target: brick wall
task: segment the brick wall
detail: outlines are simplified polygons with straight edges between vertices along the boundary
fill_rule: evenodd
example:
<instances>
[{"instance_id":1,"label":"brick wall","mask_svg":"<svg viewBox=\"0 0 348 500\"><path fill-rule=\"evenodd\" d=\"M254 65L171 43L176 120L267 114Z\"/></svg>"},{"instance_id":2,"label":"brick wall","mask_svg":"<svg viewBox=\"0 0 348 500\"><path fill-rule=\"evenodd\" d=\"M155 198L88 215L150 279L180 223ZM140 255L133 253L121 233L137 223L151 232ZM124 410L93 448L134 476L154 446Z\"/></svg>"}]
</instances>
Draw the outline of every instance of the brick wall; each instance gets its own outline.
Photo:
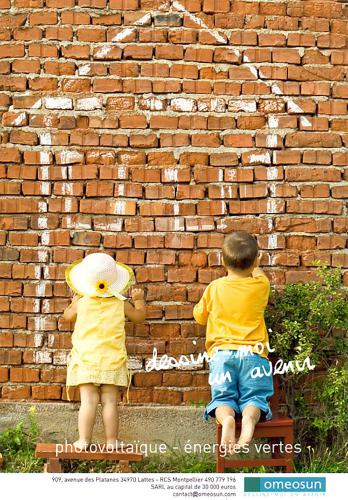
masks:
<instances>
[{"instance_id":1,"label":"brick wall","mask_svg":"<svg viewBox=\"0 0 348 500\"><path fill-rule=\"evenodd\" d=\"M192 307L209 281L222 275L219 249L225 233L242 228L256 234L264 254L262 264L275 285L314 278L313 259L319 259L333 266L343 265L343 281L348 285L347 230L348 158L347 1L327 1L125 0L0 0L0 107L1 111L0 160L0 313L0 379L3 399L65 400L65 358L70 346L70 330L60 315L70 300L63 273L67 264L91 251L103 250L134 267L138 283L146 288L150 319L145 325L128 325L128 350L135 373L131 395L132 402L187 403L208 398L207 376L202 366L179 371L144 372L144 364L155 346L160 354L177 355L204 351L204 330L192 322Z\"/></svg>"}]
</instances>

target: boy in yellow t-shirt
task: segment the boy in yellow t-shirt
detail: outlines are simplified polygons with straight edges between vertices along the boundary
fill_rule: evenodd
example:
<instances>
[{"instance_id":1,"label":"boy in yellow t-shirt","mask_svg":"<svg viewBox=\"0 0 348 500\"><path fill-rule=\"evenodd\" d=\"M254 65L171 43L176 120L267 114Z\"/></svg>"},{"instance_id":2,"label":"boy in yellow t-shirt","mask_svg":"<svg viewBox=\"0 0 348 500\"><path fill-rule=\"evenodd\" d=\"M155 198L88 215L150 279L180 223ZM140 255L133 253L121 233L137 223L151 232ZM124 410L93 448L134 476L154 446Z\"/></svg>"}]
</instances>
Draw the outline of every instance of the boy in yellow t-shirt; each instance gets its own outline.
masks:
<instances>
[{"instance_id":1,"label":"boy in yellow t-shirt","mask_svg":"<svg viewBox=\"0 0 348 500\"><path fill-rule=\"evenodd\" d=\"M227 276L215 280L209 284L193 312L195 320L200 324L206 325L206 348L210 359L209 366L210 372L209 377L212 393L212 400L206 407L204 418L215 417L222 425L222 437L221 444L233 452L235 448L235 414L242 414L242 427L238 445L241 447L249 444L252 439L255 427L261 416L268 420L272 418L269 401L273 393L273 382L271 374L258 378L252 378L251 373L256 366L262 372L270 373L267 355L268 336L264 318L264 312L268 302L270 287L268 279L258 265L258 247L256 239L245 231L238 231L226 236L222 249L223 263L227 272Z\"/></svg>"}]
</instances>

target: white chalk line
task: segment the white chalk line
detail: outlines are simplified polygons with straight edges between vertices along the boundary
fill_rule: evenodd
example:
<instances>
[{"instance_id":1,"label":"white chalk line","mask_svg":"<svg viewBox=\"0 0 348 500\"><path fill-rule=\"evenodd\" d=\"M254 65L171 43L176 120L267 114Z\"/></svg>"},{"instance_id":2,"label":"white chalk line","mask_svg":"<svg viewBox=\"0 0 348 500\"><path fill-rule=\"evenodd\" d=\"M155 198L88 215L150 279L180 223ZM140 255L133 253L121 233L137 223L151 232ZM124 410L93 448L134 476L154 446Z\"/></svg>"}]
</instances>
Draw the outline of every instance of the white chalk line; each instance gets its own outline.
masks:
<instances>
[{"instance_id":1,"label":"white chalk line","mask_svg":"<svg viewBox=\"0 0 348 500\"><path fill-rule=\"evenodd\" d=\"M200 19L193 14L187 11L185 7L178 1L174 0L173 7L184 13L199 26L208 31L210 35L216 39L220 43L226 44L228 40L216 31L209 28L204 21ZM112 40L114 42L119 42L135 31L137 27L127 27L115 36ZM244 66L248 67L253 75L262 81L260 71L258 76L257 68L253 64L249 62L247 56L244 55ZM266 145L269 147L275 147L277 143L277 135L272 134L268 134L266 138ZM291 112L302 113L303 109L291 99L288 101L288 106ZM114 46L109 44L96 53L98 58L106 55L112 50ZM139 26L143 25L151 19L151 14L147 13L135 22L135 26ZM276 128L279 120L276 116L268 115L268 123L269 127ZM279 87L276 83L271 84L265 82L271 89L274 94L279 95L283 95ZM45 144L41 144L48 146L52 145L50 133L45 133L43 136ZM64 151L60 153L68 160L70 155L73 156L80 154L75 151ZM79 74L87 74L90 69L90 64L85 64L83 69ZM302 123L306 126L312 126L307 117L301 117ZM237 48L229 47L238 57L242 54ZM36 110L41 104L41 98L31 107ZM67 99L63 109L69 109L69 104ZM52 109L52 107L46 105L46 108ZM273 174L268 177L272 178ZM60 98L52 98L52 100Z\"/></svg>"},{"instance_id":2,"label":"white chalk line","mask_svg":"<svg viewBox=\"0 0 348 500\"><path fill-rule=\"evenodd\" d=\"M225 43L229 40L221 35L216 30L212 30L204 21L188 11L178 0L174 0L173 7L180 11L185 13L189 18L199 26L203 28L214 38L220 43L227 44ZM239 66L244 66L248 68L255 78L264 82L271 90L276 95L284 96L277 83L271 83L266 82L262 79L261 70L258 71L256 66L251 63L245 53L242 58L242 64ZM266 147L273 148L277 146L278 140L278 134L267 134L266 139ZM303 109L291 99L285 101L288 105L288 110L298 113L303 113ZM267 213L272 214L277 213L277 204L276 200L271 198L272 199L267 200ZM279 118L276 116L268 114L268 127L276 129L278 128ZM278 168L274 166L270 166L271 172L267 167L267 180L270 181L277 177ZM265 155L259 154L252 155L254 160L260 157L263 161L268 160L271 165L271 158L268 152ZM303 125L311 127L313 125L308 118L304 116L300 116ZM274 182L269 182L270 193L271 195L275 193L276 185ZM233 47L228 47L237 57L241 57L242 53L237 49ZM268 245L271 249L274 244L274 240L270 240Z\"/></svg>"}]
</instances>

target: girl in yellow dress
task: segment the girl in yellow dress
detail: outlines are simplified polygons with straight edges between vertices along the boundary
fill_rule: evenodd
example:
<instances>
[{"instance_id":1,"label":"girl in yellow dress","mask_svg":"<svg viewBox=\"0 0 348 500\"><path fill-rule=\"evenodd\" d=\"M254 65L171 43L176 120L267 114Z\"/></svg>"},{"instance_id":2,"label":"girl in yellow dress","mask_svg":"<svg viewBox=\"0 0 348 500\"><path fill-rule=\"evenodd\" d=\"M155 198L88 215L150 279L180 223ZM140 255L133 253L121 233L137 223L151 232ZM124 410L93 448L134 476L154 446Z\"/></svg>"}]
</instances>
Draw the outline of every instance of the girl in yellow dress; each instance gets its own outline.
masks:
<instances>
[{"instance_id":1,"label":"girl in yellow dress","mask_svg":"<svg viewBox=\"0 0 348 500\"><path fill-rule=\"evenodd\" d=\"M134 283L134 272L127 266L117 262L109 255L102 253L95 253L87 256L82 260L74 262L66 271L66 280L71 289L75 292L72 302L64 311L64 319L71 322L76 321L72 338L72 349L68 357L67 368L67 392L71 386L79 386L81 403L78 420L79 438L73 445L78 449L85 449L90 445L97 407L100 400L102 406L102 414L108 451L115 448L118 432L118 414L117 405L119 397L119 387L129 387L130 375L127 366L127 353L125 343L125 319L138 323L143 322L146 314L143 289L133 289L131 296L134 306L129 303L122 294Z\"/></svg>"}]
</instances>

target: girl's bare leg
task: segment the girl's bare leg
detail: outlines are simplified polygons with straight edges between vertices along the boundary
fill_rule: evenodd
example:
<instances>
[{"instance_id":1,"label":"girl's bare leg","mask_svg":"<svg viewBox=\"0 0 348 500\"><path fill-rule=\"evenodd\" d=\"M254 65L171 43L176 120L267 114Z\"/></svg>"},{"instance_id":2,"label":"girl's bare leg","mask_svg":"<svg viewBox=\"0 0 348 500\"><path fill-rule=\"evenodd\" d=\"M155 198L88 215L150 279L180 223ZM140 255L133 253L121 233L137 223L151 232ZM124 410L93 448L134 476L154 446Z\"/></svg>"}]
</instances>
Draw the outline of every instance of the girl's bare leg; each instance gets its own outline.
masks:
<instances>
[{"instance_id":1,"label":"girl's bare leg","mask_svg":"<svg viewBox=\"0 0 348 500\"><path fill-rule=\"evenodd\" d=\"M235 438L235 412L229 405L223 405L216 408L215 412L217 420L222 426L222 430L221 445L226 447L230 454L234 452Z\"/></svg>"},{"instance_id":2,"label":"girl's bare leg","mask_svg":"<svg viewBox=\"0 0 348 500\"><path fill-rule=\"evenodd\" d=\"M106 438L107 449L111 450L116 448L116 443L118 435L119 421L118 407L119 395L119 391L117 386L109 384L101 385L101 392L102 414L103 421Z\"/></svg>"},{"instance_id":3,"label":"girl's bare leg","mask_svg":"<svg viewBox=\"0 0 348 500\"><path fill-rule=\"evenodd\" d=\"M255 406L252 405L245 407L242 413L242 423L241 434L237 443L241 446L247 445L251 442L254 433L255 427L261 416L261 412L259 408Z\"/></svg>"},{"instance_id":4,"label":"girl's bare leg","mask_svg":"<svg viewBox=\"0 0 348 500\"><path fill-rule=\"evenodd\" d=\"M74 444L75 448L82 449L88 447L91 442L92 435L96 414L97 408L99 401L99 388L92 384L83 384L79 386L80 388L80 392L81 404L79 412L78 421L79 439Z\"/></svg>"}]
</instances>

